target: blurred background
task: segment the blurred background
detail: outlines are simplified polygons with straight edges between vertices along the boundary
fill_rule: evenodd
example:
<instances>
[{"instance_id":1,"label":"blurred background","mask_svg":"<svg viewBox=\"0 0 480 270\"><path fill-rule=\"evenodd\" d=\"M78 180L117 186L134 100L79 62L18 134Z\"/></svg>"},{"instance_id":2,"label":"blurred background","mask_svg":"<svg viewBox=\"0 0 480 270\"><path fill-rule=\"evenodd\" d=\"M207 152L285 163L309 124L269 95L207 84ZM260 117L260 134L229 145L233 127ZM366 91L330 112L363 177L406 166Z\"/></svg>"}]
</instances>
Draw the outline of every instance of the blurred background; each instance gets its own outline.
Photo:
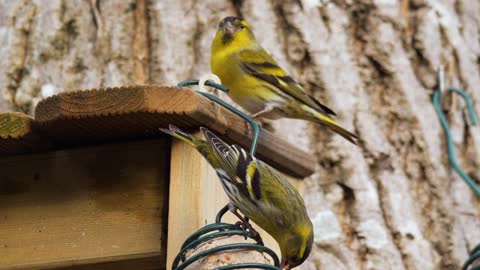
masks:
<instances>
[{"instance_id":1,"label":"blurred background","mask_svg":"<svg viewBox=\"0 0 480 270\"><path fill-rule=\"evenodd\" d=\"M362 138L358 148L340 137L315 125L299 120L281 120L264 123L265 127L303 149L317 156L318 161L316 173L305 181L305 199L315 227L315 248L302 269L459 269L467 257L468 251L480 242L480 201L449 165L443 131L431 101L436 84L436 69L444 64L448 84L463 88L472 96L476 111L480 113L480 2L476 0L232 0L228 1L164 0L64 0L0 0L0 111L23 111L32 115L39 100L55 93L109 86L140 84L174 85L181 80L196 78L209 72L210 46L219 21L225 16L240 15L251 24L258 40L290 74L302 84L306 90L337 112L339 122ZM457 151L457 158L466 172L477 182L480 178L480 128L468 125L463 99L449 98L444 103L450 123Z\"/></svg>"}]
</instances>

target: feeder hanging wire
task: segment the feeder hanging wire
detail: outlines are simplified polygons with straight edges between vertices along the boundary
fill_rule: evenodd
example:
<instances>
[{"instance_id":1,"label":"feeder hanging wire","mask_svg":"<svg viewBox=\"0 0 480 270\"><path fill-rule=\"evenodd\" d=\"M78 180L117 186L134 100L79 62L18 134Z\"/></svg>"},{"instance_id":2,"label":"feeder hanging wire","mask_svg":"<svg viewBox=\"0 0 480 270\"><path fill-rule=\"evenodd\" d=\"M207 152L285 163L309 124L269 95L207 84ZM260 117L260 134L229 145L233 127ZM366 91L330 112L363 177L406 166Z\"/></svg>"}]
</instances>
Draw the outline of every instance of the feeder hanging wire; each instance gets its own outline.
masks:
<instances>
[{"instance_id":1,"label":"feeder hanging wire","mask_svg":"<svg viewBox=\"0 0 480 270\"><path fill-rule=\"evenodd\" d=\"M447 144L448 158L451 165L467 184L471 188L478 198L480 198L480 188L476 185L475 181L468 176L461 168L456 159L455 154L455 146L453 141L453 137L451 133L447 119L442 110L441 105L441 97L442 91L445 87L442 72L439 71L439 88L435 92L433 96L433 103L436 111L440 120L442 126L445 132ZM472 125L477 125L477 120L474 109L471 99L467 93L461 89L454 87L449 87L446 89L450 92L454 92L462 96L466 103L470 120Z\"/></svg>"},{"instance_id":2,"label":"feeder hanging wire","mask_svg":"<svg viewBox=\"0 0 480 270\"><path fill-rule=\"evenodd\" d=\"M231 105L212 94L199 91L195 91L220 105L238 115L247 121L252 126L253 130L253 134L252 141L250 149L250 154L254 157L258 141L259 131L259 126L257 122L247 115ZM228 88L220 84L218 84L210 80L205 81L205 85L213 87L226 93L230 92ZM199 80L184 80L177 84L178 87L183 87L195 85L199 85Z\"/></svg>"}]
</instances>

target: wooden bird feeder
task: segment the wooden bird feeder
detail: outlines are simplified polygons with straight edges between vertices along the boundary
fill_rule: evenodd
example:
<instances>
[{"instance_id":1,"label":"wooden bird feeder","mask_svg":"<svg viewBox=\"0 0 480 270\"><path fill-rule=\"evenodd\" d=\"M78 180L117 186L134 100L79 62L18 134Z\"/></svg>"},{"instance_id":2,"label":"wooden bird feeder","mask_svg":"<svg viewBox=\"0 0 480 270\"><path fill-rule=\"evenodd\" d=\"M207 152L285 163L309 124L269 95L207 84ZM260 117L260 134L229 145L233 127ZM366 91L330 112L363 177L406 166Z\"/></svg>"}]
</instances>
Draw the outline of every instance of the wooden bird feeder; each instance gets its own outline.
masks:
<instances>
[{"instance_id":1,"label":"wooden bird feeder","mask_svg":"<svg viewBox=\"0 0 480 270\"><path fill-rule=\"evenodd\" d=\"M158 128L172 124L194 132L199 126L205 126L230 143L236 143L249 149L251 136L243 119L204 97L186 88L151 86L133 86L61 93L41 101L36 108L34 118L20 113L0 113L0 269L169 269L184 240L199 228L214 221L215 214L227 201L215 172L193 148L160 132ZM262 129L256 156L291 177L296 186L301 186L301 179L313 173L315 161L312 157Z\"/></svg>"}]
</instances>

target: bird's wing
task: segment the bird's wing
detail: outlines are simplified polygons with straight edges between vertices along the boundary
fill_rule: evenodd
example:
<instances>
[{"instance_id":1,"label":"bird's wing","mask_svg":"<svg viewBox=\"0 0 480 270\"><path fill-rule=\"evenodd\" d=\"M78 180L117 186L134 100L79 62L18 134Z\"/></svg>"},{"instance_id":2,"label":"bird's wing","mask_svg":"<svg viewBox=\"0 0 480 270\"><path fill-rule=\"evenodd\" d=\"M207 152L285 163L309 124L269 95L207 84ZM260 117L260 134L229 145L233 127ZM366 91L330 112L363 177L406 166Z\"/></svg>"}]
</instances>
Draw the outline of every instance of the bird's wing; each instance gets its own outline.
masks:
<instances>
[{"instance_id":1,"label":"bird's wing","mask_svg":"<svg viewBox=\"0 0 480 270\"><path fill-rule=\"evenodd\" d=\"M254 203L258 200L260 191L259 186L259 173L256 168L256 159L253 157L242 148L236 145L231 146L222 141L220 138L206 128L200 128L205 137L208 144L212 147L213 151L217 157L218 163L218 168L215 168L222 181L227 181L231 184L235 185L240 193L245 197L250 199Z\"/></svg>"},{"instance_id":2,"label":"bird's wing","mask_svg":"<svg viewBox=\"0 0 480 270\"><path fill-rule=\"evenodd\" d=\"M262 191L262 196L266 197L261 200L267 202L281 209L286 209L290 206L288 205L293 203L297 204L298 203L303 204L303 200L298 192L292 184L287 180L285 176L271 167L265 163L259 161L257 166L262 179L272 179L269 181L262 181L260 184L260 188ZM286 198L290 198L287 201Z\"/></svg>"},{"instance_id":3,"label":"bird's wing","mask_svg":"<svg viewBox=\"0 0 480 270\"><path fill-rule=\"evenodd\" d=\"M204 135L208 144L211 148L218 161L215 167L218 166L222 169L229 175L233 176L236 172L236 167L235 163L238 159L238 153L229 145L222 140L212 132L205 128L201 127L200 130Z\"/></svg>"},{"instance_id":4,"label":"bird's wing","mask_svg":"<svg viewBox=\"0 0 480 270\"><path fill-rule=\"evenodd\" d=\"M231 180L229 182L235 185L244 197L250 198L255 205L259 202L267 203L277 207L284 208L289 206L285 204L285 197L298 199L299 196L295 189L282 174L275 170L265 163L256 159L238 145L229 145L224 142L214 134L207 129L201 128L208 144L210 145L217 156L221 168L224 172L220 177L224 180L226 179L225 175L228 175Z\"/></svg>"},{"instance_id":5,"label":"bird's wing","mask_svg":"<svg viewBox=\"0 0 480 270\"><path fill-rule=\"evenodd\" d=\"M272 85L278 90L277 94L281 96L289 96L311 107L330 115L335 115L334 111L322 104L312 96L305 93L303 88L279 66L273 58L261 47L258 47L254 49L248 49L242 50L239 54L240 65L245 72L255 77Z\"/></svg>"},{"instance_id":6,"label":"bird's wing","mask_svg":"<svg viewBox=\"0 0 480 270\"><path fill-rule=\"evenodd\" d=\"M275 170L265 163L252 156L238 145L229 145L224 142L214 134L205 128L201 128L207 142L212 148L219 161L216 170L219 177L224 183L225 190L231 199L239 202L238 208L245 214L260 224L266 224L273 222L282 227L288 227L291 222L295 222L304 217L305 211L300 210L305 208L303 200L301 196L282 174ZM283 212L293 207L301 207L299 211L292 211L290 216ZM231 185L236 186L236 192L232 189ZM274 221L270 218L275 216ZM231 198L236 196L236 200Z\"/></svg>"}]
</instances>

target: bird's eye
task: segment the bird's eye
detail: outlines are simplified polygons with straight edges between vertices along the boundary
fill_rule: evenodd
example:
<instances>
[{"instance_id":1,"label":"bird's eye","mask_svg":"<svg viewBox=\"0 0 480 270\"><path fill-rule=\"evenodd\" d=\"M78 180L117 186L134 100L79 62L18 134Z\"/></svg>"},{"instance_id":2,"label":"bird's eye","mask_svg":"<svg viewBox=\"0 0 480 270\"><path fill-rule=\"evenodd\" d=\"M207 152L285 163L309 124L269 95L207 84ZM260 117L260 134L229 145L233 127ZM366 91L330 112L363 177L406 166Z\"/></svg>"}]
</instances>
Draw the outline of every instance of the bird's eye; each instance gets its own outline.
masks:
<instances>
[{"instance_id":1,"label":"bird's eye","mask_svg":"<svg viewBox=\"0 0 480 270\"><path fill-rule=\"evenodd\" d=\"M245 26L244 25L240 25L240 29L245 29Z\"/></svg>"}]
</instances>

